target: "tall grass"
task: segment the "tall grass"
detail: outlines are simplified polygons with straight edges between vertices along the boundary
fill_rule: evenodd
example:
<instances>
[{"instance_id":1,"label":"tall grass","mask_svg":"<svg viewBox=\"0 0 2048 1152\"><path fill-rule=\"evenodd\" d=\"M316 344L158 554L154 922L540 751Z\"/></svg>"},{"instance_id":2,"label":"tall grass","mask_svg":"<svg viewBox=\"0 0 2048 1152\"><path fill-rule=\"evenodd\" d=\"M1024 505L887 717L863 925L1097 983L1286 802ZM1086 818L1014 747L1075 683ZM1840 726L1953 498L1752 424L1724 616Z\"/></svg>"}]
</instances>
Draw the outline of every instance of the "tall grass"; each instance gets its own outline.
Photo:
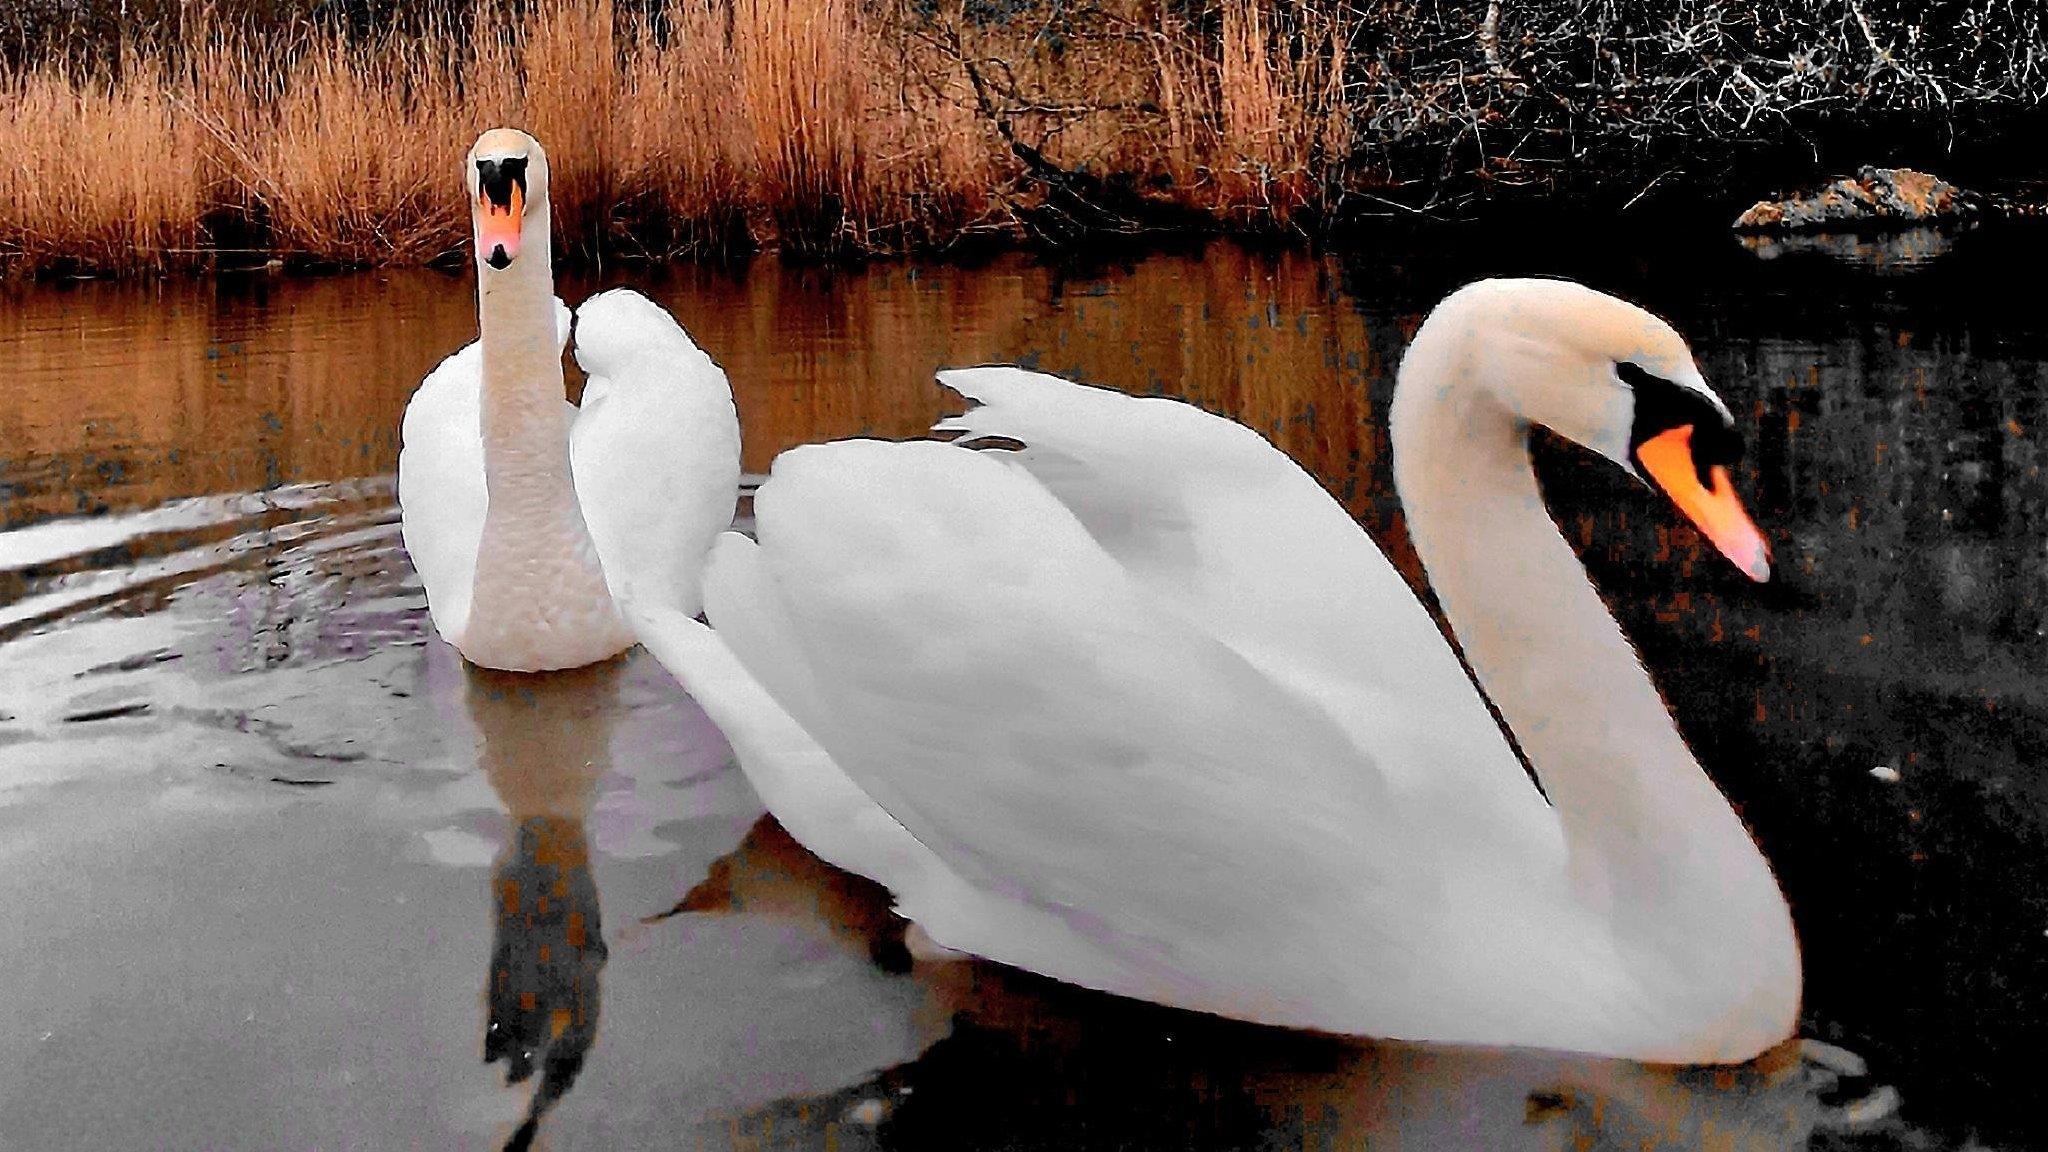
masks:
<instances>
[{"instance_id":1,"label":"tall grass","mask_svg":"<svg viewBox=\"0 0 2048 1152\"><path fill-rule=\"evenodd\" d=\"M1167 48L1159 53L1161 99L1169 112L1169 169L1198 206L1212 209L1239 226L1285 226L1320 199L1321 186L1348 154L1354 109L1344 74L1348 44L1360 22L1347 9L1310 4L1278 5L1260 0L1220 0L1213 52L1202 49L1212 41L1168 22Z\"/></svg>"},{"instance_id":2,"label":"tall grass","mask_svg":"<svg viewBox=\"0 0 2048 1152\"><path fill-rule=\"evenodd\" d=\"M33 267L65 265L123 271L155 266L202 244L208 185L199 126L179 109L191 90L190 77L172 63L123 44L116 67L91 69L65 64L0 77L0 104L9 110L0 127L0 250Z\"/></svg>"},{"instance_id":3,"label":"tall grass","mask_svg":"<svg viewBox=\"0 0 2048 1152\"><path fill-rule=\"evenodd\" d=\"M656 257L692 250L727 251L750 245L756 238L746 219L752 182L751 137L733 108L736 55L725 11L708 0L666 0L658 18L664 37L643 36L631 41L623 65L626 85L637 97L618 111L617 136L634 145L617 161L615 191L622 216L640 223L622 236L622 249ZM677 56L691 61L689 68L673 65Z\"/></svg>"},{"instance_id":4,"label":"tall grass","mask_svg":"<svg viewBox=\"0 0 2048 1152\"><path fill-rule=\"evenodd\" d=\"M670 0L628 8L614 0L480 0L470 11L440 10L401 29L363 31L316 23L256 26L199 9L153 38L125 41L116 59L95 69L57 55L0 66L0 95L13 111L0 128L0 262L17 271L151 271L221 258L349 265L426 263L458 251L468 233L457 160L480 130L499 123L528 127L549 146L557 244L570 259L767 247L818 253L943 246L978 231L1016 231L1034 191L993 117L1019 120L1052 165L1162 172L1182 200L1236 213L1286 215L1304 199L1306 77L1268 0L1226 0L1230 33L1219 56L1190 31L1162 55L1149 49L1046 53L1015 27L938 13L865 7L857 0ZM1000 110L976 101L960 45L971 42L970 56L1006 60ZM1147 111L1168 88L1183 93L1177 119ZM1047 104L1016 84L1082 92ZM1162 167L1160 129L1180 140ZM932 30L955 30L950 49Z\"/></svg>"},{"instance_id":5,"label":"tall grass","mask_svg":"<svg viewBox=\"0 0 2048 1152\"><path fill-rule=\"evenodd\" d=\"M426 31L352 33L325 24L261 31L200 15L160 41L125 43L117 60L96 70L62 60L0 68L0 157L0 260L19 270L133 271L166 268L248 244L291 260L352 265L427 262L459 248L468 231L458 160L481 129L509 123L530 129L549 147L556 238L566 256L589 259L611 251L660 256L698 247L887 248L916 233L929 237L989 210L988 199L947 193L946 167L974 178L988 147L950 137L980 131L969 116L908 102L875 69L884 51L849 0L670 0L654 14L626 19L611 0L526 0L430 19Z\"/></svg>"},{"instance_id":6,"label":"tall grass","mask_svg":"<svg viewBox=\"0 0 2048 1152\"><path fill-rule=\"evenodd\" d=\"M466 76L420 41L395 41L357 52L336 34L322 31L277 64L282 83L253 123L216 123L217 143L228 152L229 167L244 194L237 208L262 224L275 248L315 261L342 263L421 262L458 245L467 234L466 201L454 183L467 140L467 126L513 110L510 87L500 83L504 66L469 69ZM243 77L224 77L231 92Z\"/></svg>"},{"instance_id":7,"label":"tall grass","mask_svg":"<svg viewBox=\"0 0 2048 1152\"><path fill-rule=\"evenodd\" d=\"M506 123L533 130L550 148L557 244L572 260L766 248L817 254L945 246L975 233L1141 226L1154 208L1239 229L1303 229L1356 206L1553 186L1574 171L1617 182L1676 172L1757 140L1808 145L1833 125L1902 116L1937 139L1968 118L2048 116L2048 31L2038 6L1986 0L1008 0L430 0L382 28L277 18L282 0L264 0L264 21L228 19L207 3L179 3L153 31L0 53L0 265L16 271L142 272L221 259L356 265L422 263L459 252L467 233L458 159L481 129Z\"/></svg>"},{"instance_id":8,"label":"tall grass","mask_svg":"<svg viewBox=\"0 0 2048 1152\"><path fill-rule=\"evenodd\" d=\"M858 136L864 130L865 96L860 19L852 0L816 0L795 6L783 0L733 0L731 9L734 79L750 135L756 196L775 224L775 232L808 247L826 246L843 225L862 220L864 159Z\"/></svg>"}]
</instances>

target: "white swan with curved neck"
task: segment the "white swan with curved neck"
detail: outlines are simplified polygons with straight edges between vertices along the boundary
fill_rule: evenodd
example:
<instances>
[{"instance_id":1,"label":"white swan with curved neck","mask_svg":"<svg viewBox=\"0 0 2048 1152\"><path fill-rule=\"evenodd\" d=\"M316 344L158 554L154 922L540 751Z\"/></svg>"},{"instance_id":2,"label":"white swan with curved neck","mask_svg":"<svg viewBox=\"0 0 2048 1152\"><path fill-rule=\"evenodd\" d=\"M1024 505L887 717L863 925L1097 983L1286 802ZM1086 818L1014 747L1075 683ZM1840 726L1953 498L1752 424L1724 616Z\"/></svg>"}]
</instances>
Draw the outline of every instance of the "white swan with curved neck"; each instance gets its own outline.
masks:
<instances>
[{"instance_id":1,"label":"white swan with curved neck","mask_svg":"<svg viewBox=\"0 0 2048 1152\"><path fill-rule=\"evenodd\" d=\"M547 157L538 142L523 132L498 128L480 136L467 161L477 263L480 339L442 362L423 382L404 413L399 474L403 540L424 585L434 626L471 663L507 671L544 671L583 666L616 655L635 643L616 603L643 594L687 615L698 611L700 567L713 538L731 522L738 486L740 437L726 376L665 311L638 293L618 289L587 300L575 315L576 358L589 377L580 409L565 402L561 354L570 332L570 313L553 295Z\"/></svg>"},{"instance_id":2,"label":"white swan with curved neck","mask_svg":"<svg viewBox=\"0 0 2048 1152\"><path fill-rule=\"evenodd\" d=\"M1671 1062L1739 1062L1786 1038L1796 1024L1801 968L1789 913L1768 865L1684 744L1657 693L1540 503L1529 455L1529 428L1539 423L1654 479L1751 576L1768 574L1763 542L1729 488L1734 426L1673 329L1640 309L1564 281L1488 281L1448 297L1420 329L1402 365L1392 415L1396 477L1417 549L1472 665L1543 782L1539 793L1439 631L1377 547L1303 470L1249 429L1170 400L1133 398L1007 367L941 374L981 406L940 426L1023 442L1016 453L856 440L786 452L757 496L759 542L721 537L705 578L710 630L676 612L632 610L643 640L721 724L771 811L813 852L889 886L902 912L942 945L1114 993L1278 1025L1414 1040L1541 1047Z\"/></svg>"}]
</instances>

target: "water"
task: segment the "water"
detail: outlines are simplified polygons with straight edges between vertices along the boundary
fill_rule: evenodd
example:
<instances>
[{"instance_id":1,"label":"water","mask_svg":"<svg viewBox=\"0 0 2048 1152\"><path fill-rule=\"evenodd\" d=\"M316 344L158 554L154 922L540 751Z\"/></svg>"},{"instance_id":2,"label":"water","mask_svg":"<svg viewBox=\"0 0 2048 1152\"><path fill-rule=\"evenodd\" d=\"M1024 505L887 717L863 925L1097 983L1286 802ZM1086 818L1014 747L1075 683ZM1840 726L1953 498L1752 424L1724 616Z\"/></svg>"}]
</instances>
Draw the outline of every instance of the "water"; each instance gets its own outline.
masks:
<instances>
[{"instance_id":1,"label":"water","mask_svg":"<svg viewBox=\"0 0 2048 1152\"><path fill-rule=\"evenodd\" d=\"M1362 235L1336 257L1212 247L1054 266L1013 254L977 264L611 273L667 303L732 376L754 473L790 444L854 434L913 436L950 407L929 379L934 366L1016 359L1104 384L1184 396L1256 426L1316 473L1416 576L1390 485L1383 415L1404 338L1443 291L1486 272L1565 273L1645 302L1679 324L1751 438L1739 483L1773 539L1779 578L1754 588L1702 547L1659 501L1570 447L1538 451L1553 510L1629 629L1704 762L1743 811L1787 886L1807 954L1807 1034L1867 1056L1869 1082L1828 1093L1789 1053L1742 1072L1683 1071L1527 1053L1489 1054L1296 1036L1117 1001L1002 970L912 960L873 887L818 865L768 821L704 715L644 656L539 694L465 669L431 633L398 539L391 480L401 406L418 377L474 331L469 282L435 273L5 288L0 319L0 868L0 1147L497 1147L516 1133L537 1080L565 1093L540 1128L552 1148L1487 1147L2008 1147L2048 1138L2026 1073L2048 1032L2048 476L2048 327L2033 296L2002 288L2048 253L2040 233L2016 230L1753 250L1722 234L1628 234L1552 220L1519 227ZM1899 1090L1903 1111L1845 1134L1831 1105L1876 1083ZM532 1079L502 1084L530 1048Z\"/></svg>"}]
</instances>

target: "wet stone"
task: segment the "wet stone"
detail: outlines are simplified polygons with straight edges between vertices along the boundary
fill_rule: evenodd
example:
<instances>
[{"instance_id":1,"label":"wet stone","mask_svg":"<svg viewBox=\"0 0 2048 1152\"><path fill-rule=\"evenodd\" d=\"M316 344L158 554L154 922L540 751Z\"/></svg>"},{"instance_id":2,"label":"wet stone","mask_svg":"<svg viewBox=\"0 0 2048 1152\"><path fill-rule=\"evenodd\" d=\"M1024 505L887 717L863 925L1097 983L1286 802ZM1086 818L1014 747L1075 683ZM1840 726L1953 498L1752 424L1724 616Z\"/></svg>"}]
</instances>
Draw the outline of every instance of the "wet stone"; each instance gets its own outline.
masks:
<instances>
[{"instance_id":1,"label":"wet stone","mask_svg":"<svg viewBox=\"0 0 2048 1152\"><path fill-rule=\"evenodd\" d=\"M1841 178L1821 188L1780 199L1759 201L1737 218L1733 226L1740 231L1801 231L1886 226L1902 226L1963 219L1979 214L1979 198L1933 175L1913 169L1865 166L1852 176Z\"/></svg>"}]
</instances>

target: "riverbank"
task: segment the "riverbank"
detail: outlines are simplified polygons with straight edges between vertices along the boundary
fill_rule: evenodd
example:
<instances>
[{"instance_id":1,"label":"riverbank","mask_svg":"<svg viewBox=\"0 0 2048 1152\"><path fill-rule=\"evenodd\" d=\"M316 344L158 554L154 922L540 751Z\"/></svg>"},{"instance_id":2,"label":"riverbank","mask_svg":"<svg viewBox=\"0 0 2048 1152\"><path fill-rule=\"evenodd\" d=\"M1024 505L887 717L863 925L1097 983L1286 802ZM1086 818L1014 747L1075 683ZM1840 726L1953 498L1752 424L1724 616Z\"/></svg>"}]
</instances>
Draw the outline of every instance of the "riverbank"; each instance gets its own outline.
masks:
<instances>
[{"instance_id":1,"label":"riverbank","mask_svg":"<svg viewBox=\"0 0 2048 1152\"><path fill-rule=\"evenodd\" d=\"M1679 203L1730 216L1749 200L1861 162L1914 163L1963 180L2039 180L2041 161L1995 143L2048 110L2048 30L2029 7L1978 0L1930 4L1782 0L1698 9L1682 0L1634 0L1587 7L1551 0L1360 6L1333 0L1105 0L1048 6L1025 0L491 0L380 17L365 3L294 14L246 0L115 32L24 27L1 71L0 264L15 275L151 273L228 265L376 266L458 261L468 228L453 161L484 126L519 123L549 144L562 255L580 262L763 251L835 257L1153 232L1317 233L1364 215L1469 215L1498 204L1567 196L1614 209Z\"/></svg>"}]
</instances>

